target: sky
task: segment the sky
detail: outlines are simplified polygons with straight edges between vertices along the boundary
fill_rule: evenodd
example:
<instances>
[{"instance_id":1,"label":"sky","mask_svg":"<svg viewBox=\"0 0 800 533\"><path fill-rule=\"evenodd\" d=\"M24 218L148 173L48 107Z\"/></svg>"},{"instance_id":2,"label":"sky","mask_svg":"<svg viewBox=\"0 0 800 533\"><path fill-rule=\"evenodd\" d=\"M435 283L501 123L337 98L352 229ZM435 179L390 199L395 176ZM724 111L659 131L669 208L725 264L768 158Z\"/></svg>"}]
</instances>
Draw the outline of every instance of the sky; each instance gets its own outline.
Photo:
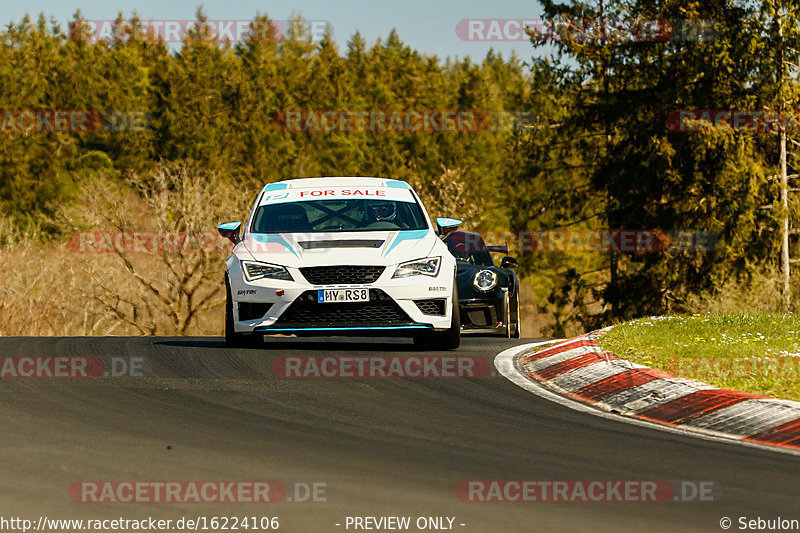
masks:
<instances>
[{"instance_id":1,"label":"sky","mask_svg":"<svg viewBox=\"0 0 800 533\"><path fill-rule=\"evenodd\" d=\"M34 17L43 11L48 18L53 17L64 27L78 8L88 20L113 20L120 11L128 17L136 10L143 20L194 20L197 7L202 3L204 11L210 20L250 20L259 12L277 20L288 20L294 11L308 20L326 21L332 26L334 38L342 51L349 37L358 29L369 44L388 35L392 28L396 28L402 41L420 52L443 57L482 59L492 47L508 58L513 49L523 61L538 54L527 41L491 41L468 40L459 36L456 31L457 24L464 19L485 19L483 33L478 30L478 35L486 36L491 30L491 20L502 19L524 20L541 18L541 7L534 0L327 0L294 0L290 2L273 0L138 0L32 0L26 2L2 0L2 23L17 22L27 13ZM505 27L508 35L515 35L515 25Z\"/></svg>"}]
</instances>

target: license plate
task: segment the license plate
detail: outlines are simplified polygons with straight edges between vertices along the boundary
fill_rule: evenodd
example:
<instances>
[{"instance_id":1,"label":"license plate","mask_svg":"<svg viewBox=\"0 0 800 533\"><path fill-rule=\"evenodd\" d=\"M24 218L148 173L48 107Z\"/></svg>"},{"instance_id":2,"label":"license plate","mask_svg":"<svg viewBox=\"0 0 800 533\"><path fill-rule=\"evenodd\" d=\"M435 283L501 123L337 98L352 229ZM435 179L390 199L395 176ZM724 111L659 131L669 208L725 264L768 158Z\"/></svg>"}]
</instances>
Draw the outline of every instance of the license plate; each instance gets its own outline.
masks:
<instances>
[{"instance_id":1,"label":"license plate","mask_svg":"<svg viewBox=\"0 0 800 533\"><path fill-rule=\"evenodd\" d=\"M331 290L318 290L318 303L351 302L360 302L369 300L369 289L333 289Z\"/></svg>"}]
</instances>

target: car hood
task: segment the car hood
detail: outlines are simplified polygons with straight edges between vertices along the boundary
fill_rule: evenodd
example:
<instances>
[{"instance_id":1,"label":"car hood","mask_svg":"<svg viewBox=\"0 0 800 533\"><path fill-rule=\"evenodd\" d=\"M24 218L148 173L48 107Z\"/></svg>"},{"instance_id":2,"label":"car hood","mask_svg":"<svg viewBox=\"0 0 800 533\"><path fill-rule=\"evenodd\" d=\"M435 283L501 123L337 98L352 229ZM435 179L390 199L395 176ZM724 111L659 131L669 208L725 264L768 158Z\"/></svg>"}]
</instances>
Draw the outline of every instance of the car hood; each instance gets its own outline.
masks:
<instances>
[{"instance_id":1,"label":"car hood","mask_svg":"<svg viewBox=\"0 0 800 533\"><path fill-rule=\"evenodd\" d=\"M342 264L389 265L411 260L428 257L439 239L431 229L419 230L351 232L246 234L243 240L234 250L239 259L248 259L291 267L321 266Z\"/></svg>"}]
</instances>

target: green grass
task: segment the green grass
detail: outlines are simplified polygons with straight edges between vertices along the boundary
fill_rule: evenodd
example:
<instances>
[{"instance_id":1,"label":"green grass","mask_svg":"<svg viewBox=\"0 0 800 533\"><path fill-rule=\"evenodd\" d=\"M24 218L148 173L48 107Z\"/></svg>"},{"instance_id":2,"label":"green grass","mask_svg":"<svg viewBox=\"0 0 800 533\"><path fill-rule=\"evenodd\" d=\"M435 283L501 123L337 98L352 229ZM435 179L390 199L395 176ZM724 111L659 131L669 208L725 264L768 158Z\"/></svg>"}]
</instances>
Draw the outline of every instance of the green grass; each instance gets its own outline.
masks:
<instances>
[{"instance_id":1,"label":"green grass","mask_svg":"<svg viewBox=\"0 0 800 533\"><path fill-rule=\"evenodd\" d=\"M640 319L616 326L600 339L603 348L625 359L680 376L702 381L717 387L800 401L800 317L792 314L747 314L743 313L653 317Z\"/></svg>"}]
</instances>

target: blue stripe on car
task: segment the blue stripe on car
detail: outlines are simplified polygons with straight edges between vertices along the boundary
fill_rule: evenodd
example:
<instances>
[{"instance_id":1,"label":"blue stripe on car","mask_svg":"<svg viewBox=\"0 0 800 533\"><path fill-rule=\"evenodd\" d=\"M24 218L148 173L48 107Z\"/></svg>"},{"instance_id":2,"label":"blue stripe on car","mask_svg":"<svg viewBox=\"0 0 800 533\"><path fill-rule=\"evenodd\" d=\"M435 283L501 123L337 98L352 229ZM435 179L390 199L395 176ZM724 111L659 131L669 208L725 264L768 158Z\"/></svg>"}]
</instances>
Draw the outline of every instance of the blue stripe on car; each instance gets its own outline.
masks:
<instances>
[{"instance_id":1,"label":"blue stripe on car","mask_svg":"<svg viewBox=\"0 0 800 533\"><path fill-rule=\"evenodd\" d=\"M282 245L291 252L297 257L299 257L295 251L289 244L284 237L279 234L271 234L255 233L251 234L253 239L260 242L267 243L277 243Z\"/></svg>"},{"instance_id":2,"label":"blue stripe on car","mask_svg":"<svg viewBox=\"0 0 800 533\"><path fill-rule=\"evenodd\" d=\"M395 239L390 246L383 255L389 254L388 253L401 242L407 240L418 240L424 238L427 234L429 230L424 229L422 230L406 230L400 231Z\"/></svg>"},{"instance_id":3,"label":"blue stripe on car","mask_svg":"<svg viewBox=\"0 0 800 533\"><path fill-rule=\"evenodd\" d=\"M254 331L258 332L275 333L292 332L300 330L327 331L342 331L365 330L394 330L417 329L432 329L433 325L426 325L420 324L418 325L386 326L361 326L339 327L304 327L282 328L260 327L255 328Z\"/></svg>"}]
</instances>

